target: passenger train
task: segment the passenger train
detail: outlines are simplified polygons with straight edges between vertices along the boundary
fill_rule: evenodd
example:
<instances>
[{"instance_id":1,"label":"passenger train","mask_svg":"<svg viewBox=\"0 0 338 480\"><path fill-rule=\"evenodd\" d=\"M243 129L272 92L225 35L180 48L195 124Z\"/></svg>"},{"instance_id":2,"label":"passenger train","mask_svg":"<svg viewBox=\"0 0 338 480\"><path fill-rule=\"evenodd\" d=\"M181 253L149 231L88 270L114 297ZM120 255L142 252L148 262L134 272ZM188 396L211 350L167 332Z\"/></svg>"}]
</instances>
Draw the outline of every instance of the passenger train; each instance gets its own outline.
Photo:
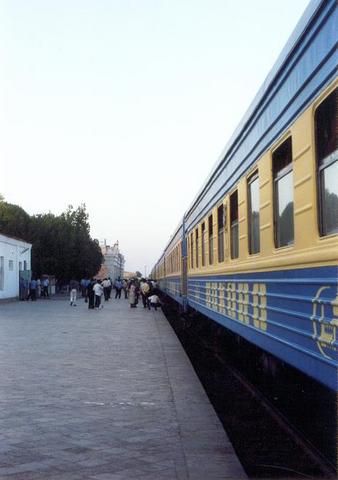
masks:
<instances>
[{"instance_id":1,"label":"passenger train","mask_svg":"<svg viewBox=\"0 0 338 480\"><path fill-rule=\"evenodd\" d=\"M159 288L186 309L194 309L260 348L299 370L333 390L337 390L338 262L338 160L337 137L337 8L335 0L312 0L252 104L221 155L219 160L181 221L151 273L158 282Z\"/></svg>"}]
</instances>

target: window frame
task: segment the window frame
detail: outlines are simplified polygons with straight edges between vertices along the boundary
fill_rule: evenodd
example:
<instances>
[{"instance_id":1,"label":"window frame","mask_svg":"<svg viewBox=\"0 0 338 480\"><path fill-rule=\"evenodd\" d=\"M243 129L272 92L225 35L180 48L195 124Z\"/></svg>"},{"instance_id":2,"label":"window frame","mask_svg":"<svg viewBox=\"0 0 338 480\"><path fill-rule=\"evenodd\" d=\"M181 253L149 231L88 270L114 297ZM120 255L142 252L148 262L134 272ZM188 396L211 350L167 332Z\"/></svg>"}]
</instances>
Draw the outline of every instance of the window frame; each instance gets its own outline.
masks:
<instances>
[{"instance_id":1,"label":"window frame","mask_svg":"<svg viewBox=\"0 0 338 480\"><path fill-rule=\"evenodd\" d=\"M213 265L214 263L214 256L213 227L213 213L211 213L208 217L208 249L209 265Z\"/></svg>"},{"instance_id":2,"label":"window frame","mask_svg":"<svg viewBox=\"0 0 338 480\"><path fill-rule=\"evenodd\" d=\"M238 188L230 194L229 202L230 212L229 218L230 217L230 257L233 261L239 258L239 209ZM233 205L234 201L233 200L235 197L237 205L236 212L237 214L234 221L232 220L233 216L234 207ZM235 230L237 226L237 234L236 245L234 245L233 238L233 233Z\"/></svg>"},{"instance_id":3,"label":"window frame","mask_svg":"<svg viewBox=\"0 0 338 480\"><path fill-rule=\"evenodd\" d=\"M223 263L225 259L225 207L223 203L217 207L217 240L218 254L217 252L218 259L218 263ZM220 228L220 217L222 221ZM221 211L221 216L220 214ZM219 247L221 246L222 248Z\"/></svg>"},{"instance_id":4,"label":"window frame","mask_svg":"<svg viewBox=\"0 0 338 480\"><path fill-rule=\"evenodd\" d=\"M199 268L199 237L198 226L195 230L195 260L196 268Z\"/></svg>"},{"instance_id":5,"label":"window frame","mask_svg":"<svg viewBox=\"0 0 338 480\"><path fill-rule=\"evenodd\" d=\"M338 116L337 105L338 87L335 87L326 97L322 99L315 109L313 119L315 146L315 158L317 186L317 220L319 236L322 238L330 235L334 235L338 233L338 226L332 230L326 230L324 210L325 202L325 182L324 173L326 169L335 164L338 160L337 129ZM319 158L319 146L321 146L318 140L319 132L317 116L319 115L321 107L324 108L324 104L332 97L335 104L336 119L335 130L336 134L335 141L336 148L323 157Z\"/></svg>"},{"instance_id":6,"label":"window frame","mask_svg":"<svg viewBox=\"0 0 338 480\"><path fill-rule=\"evenodd\" d=\"M194 256L193 239L193 232L191 232L190 235L190 264L192 270L194 267Z\"/></svg>"},{"instance_id":7,"label":"window frame","mask_svg":"<svg viewBox=\"0 0 338 480\"><path fill-rule=\"evenodd\" d=\"M201 225L201 266L204 267L205 265L205 233L206 235L205 221L203 221Z\"/></svg>"},{"instance_id":8,"label":"window frame","mask_svg":"<svg viewBox=\"0 0 338 480\"><path fill-rule=\"evenodd\" d=\"M250 255L256 255L260 253L260 207L259 174L259 170L257 169L248 177L247 182L247 194L248 228L248 251ZM251 188L251 186L258 180L258 203L259 207L258 214L259 212L258 221L258 251L253 251L252 227L252 216L253 218Z\"/></svg>"},{"instance_id":9,"label":"window frame","mask_svg":"<svg viewBox=\"0 0 338 480\"><path fill-rule=\"evenodd\" d=\"M292 196L292 207L293 217L292 232L293 234L292 241L285 244L280 244L279 240L281 231L279 217L279 189L278 189L280 181L291 173L292 173L292 182L293 180L293 159L292 136L290 135L282 141L272 152L272 161L273 183L273 215L274 237L274 245L276 249L284 248L293 246L295 242L295 232L294 209L294 184L293 182ZM290 145L290 159L289 163L279 169L275 168L278 161L276 157L281 148L285 147L288 142Z\"/></svg>"}]
</instances>

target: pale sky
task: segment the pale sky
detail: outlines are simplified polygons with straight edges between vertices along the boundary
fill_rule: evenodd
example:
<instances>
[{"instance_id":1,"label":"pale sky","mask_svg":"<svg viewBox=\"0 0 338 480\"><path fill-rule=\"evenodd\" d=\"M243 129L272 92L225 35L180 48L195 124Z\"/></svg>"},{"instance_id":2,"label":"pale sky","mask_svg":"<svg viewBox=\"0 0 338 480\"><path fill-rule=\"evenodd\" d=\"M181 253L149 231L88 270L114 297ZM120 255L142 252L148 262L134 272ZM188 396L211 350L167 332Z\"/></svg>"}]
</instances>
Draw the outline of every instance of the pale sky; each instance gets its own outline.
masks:
<instances>
[{"instance_id":1,"label":"pale sky","mask_svg":"<svg viewBox=\"0 0 338 480\"><path fill-rule=\"evenodd\" d=\"M70 203L75 207L84 202L90 215L91 235L110 244L119 239L121 252L126 256L126 270L148 272L161 254L168 240L200 188L273 65L309 2L303 0L0 0L0 192L7 202L18 204L30 214L51 212L59 215Z\"/></svg>"}]
</instances>

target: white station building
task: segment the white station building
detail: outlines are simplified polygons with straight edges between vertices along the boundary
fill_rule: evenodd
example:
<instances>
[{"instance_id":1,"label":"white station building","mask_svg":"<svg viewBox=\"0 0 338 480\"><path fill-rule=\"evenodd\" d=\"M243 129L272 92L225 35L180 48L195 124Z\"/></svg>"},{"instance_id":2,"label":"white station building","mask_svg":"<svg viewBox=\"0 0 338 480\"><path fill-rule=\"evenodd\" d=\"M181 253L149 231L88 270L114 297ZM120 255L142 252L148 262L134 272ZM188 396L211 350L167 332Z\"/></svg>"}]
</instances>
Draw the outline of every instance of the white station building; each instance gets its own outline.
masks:
<instances>
[{"instance_id":1,"label":"white station building","mask_svg":"<svg viewBox=\"0 0 338 480\"><path fill-rule=\"evenodd\" d=\"M31 274L31 244L19 239L0 234L0 301L9 299L18 298L20 294L20 285L23 289L23 285L27 286L27 282L29 282Z\"/></svg>"}]
</instances>

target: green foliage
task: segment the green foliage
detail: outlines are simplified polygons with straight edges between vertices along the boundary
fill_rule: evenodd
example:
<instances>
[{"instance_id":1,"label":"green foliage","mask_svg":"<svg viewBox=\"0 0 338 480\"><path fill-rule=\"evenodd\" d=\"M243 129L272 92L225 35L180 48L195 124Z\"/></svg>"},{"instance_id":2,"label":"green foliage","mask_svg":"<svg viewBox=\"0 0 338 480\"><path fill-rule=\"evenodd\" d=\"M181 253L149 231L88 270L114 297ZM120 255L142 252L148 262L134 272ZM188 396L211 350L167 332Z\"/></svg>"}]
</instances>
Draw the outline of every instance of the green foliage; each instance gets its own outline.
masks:
<instances>
[{"instance_id":1,"label":"green foliage","mask_svg":"<svg viewBox=\"0 0 338 480\"><path fill-rule=\"evenodd\" d=\"M25 239L27 238L29 230L30 217L21 207L2 201L0 203L0 232L8 235L14 237Z\"/></svg>"},{"instance_id":2,"label":"green foliage","mask_svg":"<svg viewBox=\"0 0 338 480\"><path fill-rule=\"evenodd\" d=\"M34 275L39 276L46 274L54 275L60 280L69 280L73 278L91 277L97 273L102 263L102 255L98 242L90 237L90 228L86 208L84 204L75 209L71 206L58 217L51 213L29 216L21 207L5 203L0 203L0 232L12 236L18 237L32 243L32 268Z\"/></svg>"}]
</instances>

